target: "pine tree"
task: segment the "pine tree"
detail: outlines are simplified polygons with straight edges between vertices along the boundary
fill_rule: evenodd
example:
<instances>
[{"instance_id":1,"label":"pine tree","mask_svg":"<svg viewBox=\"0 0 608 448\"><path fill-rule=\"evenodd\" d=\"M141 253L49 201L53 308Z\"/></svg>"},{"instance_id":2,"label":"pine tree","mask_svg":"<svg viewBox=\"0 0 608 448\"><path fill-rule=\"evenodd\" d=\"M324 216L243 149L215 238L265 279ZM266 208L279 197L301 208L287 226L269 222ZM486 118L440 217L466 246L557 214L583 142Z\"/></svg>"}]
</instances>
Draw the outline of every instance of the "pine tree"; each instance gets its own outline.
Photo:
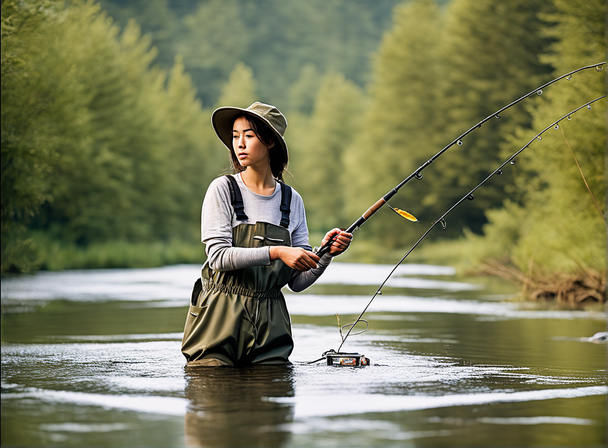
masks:
<instances>
[{"instance_id":1,"label":"pine tree","mask_svg":"<svg viewBox=\"0 0 608 448\"><path fill-rule=\"evenodd\" d=\"M530 274L547 275L558 272L574 272L582 269L605 270L606 227L590 191L600 207L604 204L605 186L604 158L605 154L605 99L591 105L591 110L583 109L562 122L523 152L517 171L525 170L517 179L516 192L523 197L521 206L508 201L503 208L488 213L490 224L483 228L486 236L477 240L485 248L484 255L496 257L507 256L519 269ZM555 13L541 16L546 22L545 33L555 41L543 59L554 67L555 77L580 67L603 61L605 56L604 30L605 4L602 0L582 1L567 1L555 0ZM547 125L584 103L605 94L604 75L593 70L588 70L574 75L571 80L563 80L542 94L543 100L532 109L534 130L544 129ZM520 130L518 139L514 139L513 144L521 146L531 138L530 133ZM508 240L498 245L496 235L509 235ZM579 171L576 162L580 165L585 181Z\"/></svg>"},{"instance_id":2,"label":"pine tree","mask_svg":"<svg viewBox=\"0 0 608 448\"><path fill-rule=\"evenodd\" d=\"M441 38L442 21L439 9L432 0L417 0L395 8L393 29L385 35L374 65L373 83L370 88L371 101L361 127L349 149L345 164L347 176L354 184L349 188L350 198L347 202L347 213L353 220L407 176L434 152L433 139L438 111L437 90L440 75L437 54L438 44ZM365 234L381 240L383 247L391 248L409 242L418 228L410 226L395 215L384 214L382 218L371 221ZM412 210L416 214L425 204L420 201L420 189L429 186L415 182L406 186L395 199L394 204L401 208Z\"/></svg>"},{"instance_id":3,"label":"pine tree","mask_svg":"<svg viewBox=\"0 0 608 448\"><path fill-rule=\"evenodd\" d=\"M257 100L256 85L252 69L239 61L231 73L227 82L222 88L220 96L217 105L219 107L224 106L247 107Z\"/></svg>"},{"instance_id":4,"label":"pine tree","mask_svg":"<svg viewBox=\"0 0 608 448\"><path fill-rule=\"evenodd\" d=\"M293 171L298 182L298 189L306 204L309 228L314 232L323 233L332 228L348 225L343 212L344 203L349 197L348 188L352 183L352 179L344 179L343 160L349 156L347 150L360 123L363 98L362 91L353 82L346 80L342 74L330 73L324 77L316 98L312 115L298 132L299 136L292 146L293 151L300 155L298 163L293 164Z\"/></svg>"},{"instance_id":5,"label":"pine tree","mask_svg":"<svg viewBox=\"0 0 608 448\"><path fill-rule=\"evenodd\" d=\"M298 79L289 89L289 111L292 113L303 113L309 115L311 114L314 106L315 97L320 85L322 76L318 72L316 68L313 64L307 64L302 70Z\"/></svg>"},{"instance_id":6,"label":"pine tree","mask_svg":"<svg viewBox=\"0 0 608 448\"><path fill-rule=\"evenodd\" d=\"M248 50L250 36L243 20L243 14L237 0L212 0L198 3L197 7L193 14L186 15L183 19L183 31L182 36L175 44L175 51L183 56L187 70L194 79L199 89L198 94L205 103L215 102L226 78L238 63L243 61Z\"/></svg>"},{"instance_id":7,"label":"pine tree","mask_svg":"<svg viewBox=\"0 0 608 448\"><path fill-rule=\"evenodd\" d=\"M539 55L546 51L549 40L540 33L542 23L537 14L551 10L551 0L495 2L491 0L456 0L448 6L444 33L439 53L442 63L438 102L440 109L436 140L438 150L487 116L550 79L550 66L539 60ZM532 119L524 106L517 106L508 110L497 119L490 120L463 139L462 146L453 146L428 171L428 177L434 184L421 199L433 217L438 217L493 170L503 158L501 147L519 126L529 127ZM444 235L454 237L467 228L479 233L485 220L484 211L502 201L505 193L503 188L512 180L506 175L487 184L475 196L475 200L457 208L448 218L448 227Z\"/></svg>"},{"instance_id":8,"label":"pine tree","mask_svg":"<svg viewBox=\"0 0 608 448\"><path fill-rule=\"evenodd\" d=\"M170 171L172 207L171 213L173 230L183 228L184 237L196 241L200 240L200 209L204 193L212 180L226 170L229 163L224 150L215 148L217 139L210 125L210 111L201 109L201 105L189 76L186 72L182 58L177 56L168 77L165 120L169 135L167 151L169 158L164 170Z\"/></svg>"}]
</instances>

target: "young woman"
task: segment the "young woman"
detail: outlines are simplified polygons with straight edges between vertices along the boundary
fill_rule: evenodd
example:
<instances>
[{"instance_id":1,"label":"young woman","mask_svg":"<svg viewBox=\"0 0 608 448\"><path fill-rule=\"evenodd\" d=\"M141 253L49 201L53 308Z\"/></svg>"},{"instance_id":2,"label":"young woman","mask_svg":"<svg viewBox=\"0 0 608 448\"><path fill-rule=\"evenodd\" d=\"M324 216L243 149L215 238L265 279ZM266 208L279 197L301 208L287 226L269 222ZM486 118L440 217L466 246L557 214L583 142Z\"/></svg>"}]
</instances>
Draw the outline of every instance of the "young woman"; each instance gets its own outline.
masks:
<instances>
[{"instance_id":1,"label":"young woman","mask_svg":"<svg viewBox=\"0 0 608 448\"><path fill-rule=\"evenodd\" d=\"M284 138L287 122L282 113L273 106L257 102L246 108L226 107L217 109L212 116L212 123L217 135L230 151L234 174L215 179L208 188L202 207L202 241L206 246L207 261L203 267L201 278L195 283L182 343L182 351L189 365L214 366L237 366L253 364L286 364L293 347L290 320L281 288L287 284L296 293L314 284L333 258L346 250L352 240L352 235L335 228L326 234L322 244L332 241L330 252L320 258L310 248L303 200L296 191L282 182L283 172L288 162L288 149Z\"/></svg>"}]
</instances>

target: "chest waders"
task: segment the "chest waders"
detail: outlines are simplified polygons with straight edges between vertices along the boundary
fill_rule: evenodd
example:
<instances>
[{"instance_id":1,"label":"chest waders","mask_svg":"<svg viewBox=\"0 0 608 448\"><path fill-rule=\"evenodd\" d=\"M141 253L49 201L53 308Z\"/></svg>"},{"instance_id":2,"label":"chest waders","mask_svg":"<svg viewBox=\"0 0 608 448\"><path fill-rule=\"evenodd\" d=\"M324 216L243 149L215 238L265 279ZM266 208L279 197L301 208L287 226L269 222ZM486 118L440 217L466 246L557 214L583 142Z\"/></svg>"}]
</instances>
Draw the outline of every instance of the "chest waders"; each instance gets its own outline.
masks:
<instances>
[{"instance_id":1,"label":"chest waders","mask_svg":"<svg viewBox=\"0 0 608 448\"><path fill-rule=\"evenodd\" d=\"M289 282L294 271L280 260L273 260L269 266L255 266L237 270L218 272L212 270L207 261L203 267L201 276L194 285L182 343L182 351L189 365L220 365L239 366L253 364L286 364L293 349L290 318L281 288ZM281 183L281 226L263 222L252 224L240 224L233 229L233 247L292 246L288 229L291 198L291 188ZM238 221L248 220L244 212L243 201L236 180L228 175L232 203Z\"/></svg>"}]
</instances>

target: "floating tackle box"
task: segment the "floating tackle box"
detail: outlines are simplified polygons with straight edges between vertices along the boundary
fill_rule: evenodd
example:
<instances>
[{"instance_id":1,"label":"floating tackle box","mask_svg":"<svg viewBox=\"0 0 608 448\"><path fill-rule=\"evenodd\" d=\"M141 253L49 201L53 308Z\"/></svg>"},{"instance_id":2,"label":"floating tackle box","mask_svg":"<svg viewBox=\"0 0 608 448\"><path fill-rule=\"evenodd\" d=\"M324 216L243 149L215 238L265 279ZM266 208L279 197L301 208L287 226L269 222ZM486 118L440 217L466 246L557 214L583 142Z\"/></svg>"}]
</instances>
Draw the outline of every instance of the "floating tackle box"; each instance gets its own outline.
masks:
<instances>
[{"instance_id":1,"label":"floating tackle box","mask_svg":"<svg viewBox=\"0 0 608 448\"><path fill-rule=\"evenodd\" d=\"M361 354L357 353L350 353L335 352L331 353L327 353L326 356L327 361L327 365L340 366L346 366L357 367L366 366L370 365L370 359Z\"/></svg>"}]
</instances>

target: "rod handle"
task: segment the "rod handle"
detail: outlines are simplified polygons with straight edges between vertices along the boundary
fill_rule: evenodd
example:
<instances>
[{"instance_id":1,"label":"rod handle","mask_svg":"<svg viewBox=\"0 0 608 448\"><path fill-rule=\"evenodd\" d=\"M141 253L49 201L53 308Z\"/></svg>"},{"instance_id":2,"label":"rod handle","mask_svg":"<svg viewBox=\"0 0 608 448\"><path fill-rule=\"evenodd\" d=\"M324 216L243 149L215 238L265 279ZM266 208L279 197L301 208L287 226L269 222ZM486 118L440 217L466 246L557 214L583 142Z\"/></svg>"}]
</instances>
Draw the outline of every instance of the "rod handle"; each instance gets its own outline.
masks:
<instances>
[{"instance_id":1,"label":"rod handle","mask_svg":"<svg viewBox=\"0 0 608 448\"><path fill-rule=\"evenodd\" d=\"M354 223L345 231L349 233L352 233L358 228L387 202L385 198L381 198L374 204ZM335 238L333 238L320 248L316 253L320 257L329 252L331 245Z\"/></svg>"},{"instance_id":2,"label":"rod handle","mask_svg":"<svg viewBox=\"0 0 608 448\"><path fill-rule=\"evenodd\" d=\"M385 198L381 198L366 211L362 216L365 220L369 219L372 215L382 207L386 202Z\"/></svg>"}]
</instances>

